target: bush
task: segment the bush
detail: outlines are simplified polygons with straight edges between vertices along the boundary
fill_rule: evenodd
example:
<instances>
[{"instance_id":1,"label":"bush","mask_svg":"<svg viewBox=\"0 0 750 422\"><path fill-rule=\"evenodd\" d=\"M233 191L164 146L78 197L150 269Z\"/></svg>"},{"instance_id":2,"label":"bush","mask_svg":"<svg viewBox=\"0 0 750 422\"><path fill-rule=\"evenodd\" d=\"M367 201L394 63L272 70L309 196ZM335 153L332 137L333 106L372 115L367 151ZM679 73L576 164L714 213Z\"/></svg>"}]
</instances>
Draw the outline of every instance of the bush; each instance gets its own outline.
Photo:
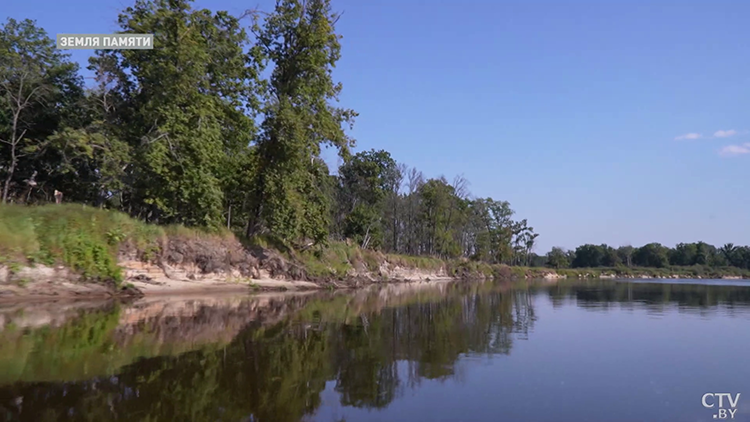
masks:
<instances>
[{"instance_id":1,"label":"bush","mask_svg":"<svg viewBox=\"0 0 750 422\"><path fill-rule=\"evenodd\" d=\"M117 253L125 243L142 250L158 248L159 242L165 235L162 228L148 225L130 218L124 214L80 205L66 204L64 205L28 206L8 205L0 206L0 255L10 262L30 264L41 263L47 265L63 264L80 273L84 279L121 282L122 278L121 270L117 265Z\"/></svg>"}]
</instances>

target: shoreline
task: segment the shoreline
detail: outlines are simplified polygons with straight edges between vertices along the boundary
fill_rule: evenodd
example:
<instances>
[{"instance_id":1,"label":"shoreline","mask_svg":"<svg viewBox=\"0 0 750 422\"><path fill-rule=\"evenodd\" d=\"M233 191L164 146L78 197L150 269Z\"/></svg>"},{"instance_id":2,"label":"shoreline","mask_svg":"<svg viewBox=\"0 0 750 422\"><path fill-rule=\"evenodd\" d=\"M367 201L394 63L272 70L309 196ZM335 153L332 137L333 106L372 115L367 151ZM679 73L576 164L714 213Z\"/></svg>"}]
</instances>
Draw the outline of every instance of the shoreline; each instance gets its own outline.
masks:
<instances>
[{"instance_id":1,"label":"shoreline","mask_svg":"<svg viewBox=\"0 0 750 422\"><path fill-rule=\"evenodd\" d=\"M543 279L552 282L561 279L631 279L654 280L709 279L737 280L750 279L750 268L705 265L648 267L623 266L582 268L523 267L458 257L448 258L426 255L405 255L364 248L350 241L334 241L315 249L296 250L272 237L240 238L229 231L209 232L178 226L149 225L120 213L76 205L45 207L0 207L0 218L11 222L7 227L24 227L28 230L0 240L0 302L24 300L55 300L61 298L120 298L190 293L209 295L215 292L240 292L360 289L365 286L438 280L488 280L505 281Z\"/></svg>"},{"instance_id":2,"label":"shoreline","mask_svg":"<svg viewBox=\"0 0 750 422\"><path fill-rule=\"evenodd\" d=\"M24 268L19 272L26 276L37 276L28 281L16 284L7 277L0 281L0 304L89 300L136 300L146 298L160 298L176 296L187 296L264 293L269 292L288 293L312 292L330 290L360 290L379 285L387 285L489 280L544 280L553 283L568 279L577 280L592 280L596 279L617 280L673 281L688 280L749 280L745 277L737 276L706 277L672 274L668 276L652 276L647 274L623 275L577 271L577 276L568 276L569 270L559 272L549 269L528 269L524 277L515 274L504 277L495 277L476 274L452 277L442 271L410 269L403 277L389 277L382 274L352 274L342 280L309 281L288 279L281 277L273 278L264 272L260 278L244 278L231 274L210 273L206 274L184 273L180 277L174 271L152 268L148 269L149 276L144 275L145 264L140 263L137 269L126 267L127 276L119 288L113 283L101 283L80 281L66 269L61 267L53 268L41 266Z\"/></svg>"}]
</instances>

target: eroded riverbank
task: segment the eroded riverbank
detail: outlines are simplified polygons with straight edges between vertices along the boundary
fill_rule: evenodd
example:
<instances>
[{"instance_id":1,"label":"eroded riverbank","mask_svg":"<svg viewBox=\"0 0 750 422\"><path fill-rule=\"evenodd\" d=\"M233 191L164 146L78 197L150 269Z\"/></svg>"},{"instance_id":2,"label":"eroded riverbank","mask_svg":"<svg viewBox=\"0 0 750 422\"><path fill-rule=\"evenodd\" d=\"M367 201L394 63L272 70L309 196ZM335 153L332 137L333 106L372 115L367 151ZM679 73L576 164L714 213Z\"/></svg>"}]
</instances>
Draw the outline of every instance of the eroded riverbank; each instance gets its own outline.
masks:
<instances>
[{"instance_id":1,"label":"eroded riverbank","mask_svg":"<svg viewBox=\"0 0 750 422\"><path fill-rule=\"evenodd\" d=\"M617 269L608 271L600 269L554 270L550 269L501 266L465 266L461 263L444 263L426 268L411 267L383 259L375 270L360 265L340 277L310 277L306 280L289 278L300 272L290 268L293 264L274 256L270 261L256 262L249 273L240 271L236 266L217 267L215 262L200 266L193 261L185 262L163 261L157 264L131 259L122 259L119 263L125 276L122 284L84 281L76 274L64 267L53 268L42 265L21 267L11 274L6 267L0 266L0 303L53 300L152 297L202 294L207 295L220 295L229 293L325 291L359 289L375 286L429 282L492 280L504 281L544 279L550 282L567 279L599 279L634 280L662 282L711 279L724 280L747 280L742 276L726 275L718 277L696 275L692 272L674 273L662 270ZM198 261L207 259L198 257Z\"/></svg>"}]
</instances>

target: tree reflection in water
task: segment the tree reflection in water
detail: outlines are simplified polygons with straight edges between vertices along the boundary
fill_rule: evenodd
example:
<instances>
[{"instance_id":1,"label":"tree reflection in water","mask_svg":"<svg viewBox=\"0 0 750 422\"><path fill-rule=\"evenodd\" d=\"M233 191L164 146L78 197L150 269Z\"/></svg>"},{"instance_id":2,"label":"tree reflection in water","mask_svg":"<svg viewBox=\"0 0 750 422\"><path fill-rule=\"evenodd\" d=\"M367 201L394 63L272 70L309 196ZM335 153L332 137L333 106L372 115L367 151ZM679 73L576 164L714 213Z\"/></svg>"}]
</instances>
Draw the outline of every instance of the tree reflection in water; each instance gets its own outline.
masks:
<instances>
[{"instance_id":1,"label":"tree reflection in water","mask_svg":"<svg viewBox=\"0 0 750 422\"><path fill-rule=\"evenodd\" d=\"M149 328L149 320L132 323L124 331L119 307L87 314L60 327L37 329L15 337L7 326L0 347L0 363L47 372L43 374L17 371L18 377L0 380L0 419L38 421L91 420L177 420L194 421L239 420L292 422L314 414L321 405L321 394L331 380L342 405L373 409L384 408L425 379L442 380L455 377L457 365L463 356L510 354L514 341L527 338L535 323L534 300L547 297L555 304L574 300L578 306L605 310L611 305L678 306L693 310L717 305L746 306L750 299L746 289L718 286L636 285L607 282L585 282L552 286L452 283L422 289L384 290L294 298L294 307L285 299L260 308L249 299L229 312L220 306L198 306L196 311L169 324L208 324L216 328L217 341L199 344L195 350L173 349L177 352L165 355L141 353L144 344L131 341L136 331L164 338L158 326ZM130 352L128 364L106 368L97 366L85 373L86 361L70 363L76 356L94 362L93 355L124 354ZM78 376L58 369L46 380L49 366L39 365L38 360L64 355L69 359L55 361L76 368ZM34 339L26 349L37 347L57 348L42 354L29 353L19 360L20 349L14 346L13 357L1 350ZM227 342L217 340L234 326L243 326ZM218 320L213 313L224 312ZM198 330L205 336L205 327Z\"/></svg>"}]
</instances>

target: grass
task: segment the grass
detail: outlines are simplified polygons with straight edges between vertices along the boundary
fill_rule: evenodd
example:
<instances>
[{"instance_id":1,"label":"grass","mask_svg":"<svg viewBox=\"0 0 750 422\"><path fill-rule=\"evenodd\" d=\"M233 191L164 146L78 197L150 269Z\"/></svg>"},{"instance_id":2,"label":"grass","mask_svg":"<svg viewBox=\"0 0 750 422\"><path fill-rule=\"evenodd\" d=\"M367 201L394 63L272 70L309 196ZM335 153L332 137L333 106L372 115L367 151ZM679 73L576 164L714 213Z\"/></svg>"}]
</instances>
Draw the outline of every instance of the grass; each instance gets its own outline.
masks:
<instances>
[{"instance_id":1,"label":"grass","mask_svg":"<svg viewBox=\"0 0 750 422\"><path fill-rule=\"evenodd\" d=\"M401 255L393 254L388 254L386 257L390 263L404 267L411 268L436 271L442 268L446 265L445 261L437 258L422 256Z\"/></svg>"},{"instance_id":2,"label":"grass","mask_svg":"<svg viewBox=\"0 0 750 422\"><path fill-rule=\"evenodd\" d=\"M184 240L214 238L231 238L235 235L226 229L212 230L190 228L178 225L164 226L149 225L131 218L123 213L75 204L64 204L29 207L14 205L0 206L0 264L8 267L11 272L16 272L24 265L64 265L81 274L84 280L97 281L113 281L120 286L123 276L117 262L118 253L124 249L137 252L140 260L154 262L160 255L164 243L167 238L179 238ZM337 279L342 279L355 270L378 272L385 261L404 267L436 271L446 264L437 258L397 255L387 255L343 242L332 242L326 247L299 252L294 250L279 239L268 234L250 239L240 239L245 247L274 249L290 260L300 262L310 276Z\"/></svg>"},{"instance_id":3,"label":"grass","mask_svg":"<svg viewBox=\"0 0 750 422\"><path fill-rule=\"evenodd\" d=\"M265 233L266 234L261 234L248 239L246 236L237 236L240 242L248 249L255 249L259 248L264 249L272 249L278 252L288 260L294 252L290 246L286 244L283 240L271 234Z\"/></svg>"},{"instance_id":4,"label":"grass","mask_svg":"<svg viewBox=\"0 0 750 422\"><path fill-rule=\"evenodd\" d=\"M222 239L233 238L233 234L227 229L213 230L187 227L180 225L156 226L129 217L124 213L77 204L39 206L0 205L0 264L8 267L12 273L23 265L43 264L48 266L63 265L81 274L84 280L95 281L114 281L119 287L123 277L117 262L118 252L124 249L137 251L141 260L152 263L159 257L166 238L195 239L217 238Z\"/></svg>"},{"instance_id":5,"label":"grass","mask_svg":"<svg viewBox=\"0 0 750 422\"><path fill-rule=\"evenodd\" d=\"M419 269L429 271L436 271L446 267L446 261L431 257L390 254L384 254L380 252L361 248L355 245L350 245L344 242L331 242L327 247L292 254L304 265L309 275L316 277L331 277L340 279L355 269L364 269L370 272L378 273L382 265L387 262L393 265L413 269Z\"/></svg>"},{"instance_id":6,"label":"grass","mask_svg":"<svg viewBox=\"0 0 750 422\"><path fill-rule=\"evenodd\" d=\"M298 254L297 257L305 267L308 274L314 277L331 277L339 279L343 278L348 273L354 269L354 265L359 257L359 248L354 246L350 246L343 242L332 242L328 247L304 251Z\"/></svg>"},{"instance_id":7,"label":"grass","mask_svg":"<svg viewBox=\"0 0 750 422\"><path fill-rule=\"evenodd\" d=\"M157 259L167 238L180 238L185 240L214 238L229 239L235 235L225 229L211 230L190 228L179 225L159 226L146 224L119 212L72 204L27 207L15 205L0 205L0 265L6 266L11 273L16 273L25 265L64 265L81 274L86 281L113 281L120 286L123 276L117 262L118 253L123 250L136 250L143 261L153 261ZM603 276L642 277L720 278L726 276L750 278L750 271L732 267L688 267L642 268L629 267L566 269L512 267L469 260L446 261L432 257L385 254L342 242L332 242L326 247L297 252L274 236L265 235L250 239L240 239L247 248L264 248L277 250L287 259L301 263L309 276L341 280L355 270L379 273L382 264L387 262L394 266L431 271L445 269L448 274L457 277L474 277L504 279L539 278L552 272L571 278L594 278Z\"/></svg>"},{"instance_id":8,"label":"grass","mask_svg":"<svg viewBox=\"0 0 750 422\"><path fill-rule=\"evenodd\" d=\"M11 270L23 264L64 265L78 272L87 280L109 280L119 283L122 279L121 269L117 265L117 252L124 243L128 243L139 250L146 251L158 250L160 240L166 235L163 228L146 224L132 219L124 214L80 205L66 204L31 207L12 205L0 205L0 255Z\"/></svg>"}]
</instances>

